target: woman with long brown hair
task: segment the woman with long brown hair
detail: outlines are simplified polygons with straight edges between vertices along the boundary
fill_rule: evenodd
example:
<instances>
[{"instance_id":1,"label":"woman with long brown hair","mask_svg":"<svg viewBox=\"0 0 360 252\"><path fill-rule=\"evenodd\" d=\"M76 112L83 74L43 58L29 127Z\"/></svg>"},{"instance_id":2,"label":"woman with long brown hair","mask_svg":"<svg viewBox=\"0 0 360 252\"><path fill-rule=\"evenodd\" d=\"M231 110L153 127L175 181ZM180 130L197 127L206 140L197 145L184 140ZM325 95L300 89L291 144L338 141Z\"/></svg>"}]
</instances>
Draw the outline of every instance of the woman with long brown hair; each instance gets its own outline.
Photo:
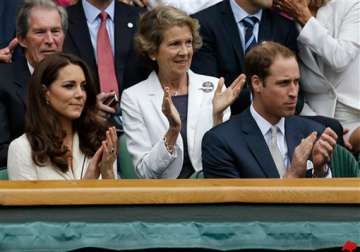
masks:
<instances>
[{"instance_id":1,"label":"woman with long brown hair","mask_svg":"<svg viewBox=\"0 0 360 252\"><path fill-rule=\"evenodd\" d=\"M28 105L25 134L16 139L10 144L8 156L8 170L10 179L19 180L33 180L56 179L62 180L77 179L96 179L100 177L105 178L116 178L116 164L117 140L116 131L113 127L109 128L97 119L95 106L96 102L96 94L95 85L87 66L83 61L72 55L60 53L48 56L38 64L29 84Z\"/></svg>"}]
</instances>

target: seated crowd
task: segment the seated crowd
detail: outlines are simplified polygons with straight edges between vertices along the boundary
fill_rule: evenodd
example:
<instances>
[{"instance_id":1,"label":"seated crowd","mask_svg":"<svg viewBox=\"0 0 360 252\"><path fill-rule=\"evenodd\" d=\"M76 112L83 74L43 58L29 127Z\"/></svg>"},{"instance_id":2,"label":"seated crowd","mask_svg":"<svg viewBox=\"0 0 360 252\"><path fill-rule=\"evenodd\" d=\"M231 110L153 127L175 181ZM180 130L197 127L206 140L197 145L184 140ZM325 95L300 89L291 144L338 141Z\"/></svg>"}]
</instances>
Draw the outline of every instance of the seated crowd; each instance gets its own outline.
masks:
<instances>
[{"instance_id":1,"label":"seated crowd","mask_svg":"<svg viewBox=\"0 0 360 252\"><path fill-rule=\"evenodd\" d=\"M118 159L118 138L124 138L138 178L188 178L202 172L206 178L272 178L333 177L331 159L338 144L352 157L358 160L360 151L360 34L357 29L360 19L360 2L356 0L323 0L319 1L277 0L201 0L190 6L188 1L172 0L81 0L75 1L33 0L14 1L13 8L18 8L16 20L5 20L16 36L8 35L0 53L0 167L7 168L10 180L28 180L117 179L122 168ZM356 169L360 169L359 159Z\"/></svg>"}]
</instances>

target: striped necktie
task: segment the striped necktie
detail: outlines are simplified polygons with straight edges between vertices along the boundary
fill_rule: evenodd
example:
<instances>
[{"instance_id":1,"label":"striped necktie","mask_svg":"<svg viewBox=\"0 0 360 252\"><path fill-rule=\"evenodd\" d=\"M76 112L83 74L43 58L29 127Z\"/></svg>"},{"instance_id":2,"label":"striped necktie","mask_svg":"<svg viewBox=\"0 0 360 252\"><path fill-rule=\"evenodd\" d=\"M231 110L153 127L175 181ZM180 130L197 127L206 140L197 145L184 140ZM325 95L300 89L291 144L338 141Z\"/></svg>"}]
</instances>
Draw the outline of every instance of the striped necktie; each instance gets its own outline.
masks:
<instances>
[{"instance_id":1,"label":"striped necktie","mask_svg":"<svg viewBox=\"0 0 360 252\"><path fill-rule=\"evenodd\" d=\"M257 17L252 16L248 16L241 20L241 22L245 29L245 46L244 50L245 54L257 43L255 35L253 32L255 24L259 21Z\"/></svg>"}]
</instances>

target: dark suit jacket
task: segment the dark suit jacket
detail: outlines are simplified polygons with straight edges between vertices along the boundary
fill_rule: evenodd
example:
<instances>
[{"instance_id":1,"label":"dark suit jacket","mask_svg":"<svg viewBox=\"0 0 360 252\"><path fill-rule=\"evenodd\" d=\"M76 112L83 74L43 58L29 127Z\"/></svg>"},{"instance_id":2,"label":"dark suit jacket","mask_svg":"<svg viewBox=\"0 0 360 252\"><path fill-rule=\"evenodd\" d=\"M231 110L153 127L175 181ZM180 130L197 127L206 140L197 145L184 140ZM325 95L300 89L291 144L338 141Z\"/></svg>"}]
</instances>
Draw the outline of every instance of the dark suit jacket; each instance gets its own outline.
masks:
<instances>
[{"instance_id":1,"label":"dark suit jacket","mask_svg":"<svg viewBox=\"0 0 360 252\"><path fill-rule=\"evenodd\" d=\"M201 49L194 54L192 66L192 70L197 73L213 76L225 78L225 83L228 87L238 75L244 72L244 55L241 43L238 27L231 8L229 0L225 0L217 4L193 15L193 17L199 20L201 26L200 33L203 39L203 45ZM274 41L286 46L297 52L297 40L298 32L296 28L295 23L281 16L277 13L269 9L264 9L259 27L258 41ZM246 88L241 94L238 100L232 105L232 114L236 114L242 111L250 105L250 92Z\"/></svg>"},{"instance_id":2,"label":"dark suit jacket","mask_svg":"<svg viewBox=\"0 0 360 252\"><path fill-rule=\"evenodd\" d=\"M260 130L252 116L249 108L240 114L233 117L228 121L212 129L205 134L202 144L202 156L203 168L205 177L212 178L279 178L278 172L265 140ZM296 116L292 116L285 119L285 136L288 149L289 159L292 160L292 156L295 148L299 143L313 131L317 131L319 136L325 128L321 125L311 120Z\"/></svg>"},{"instance_id":3,"label":"dark suit jacket","mask_svg":"<svg viewBox=\"0 0 360 252\"><path fill-rule=\"evenodd\" d=\"M25 57L22 56L12 63L10 64L0 64L0 74L1 78L0 83L0 167L6 165L7 159L8 146L12 140L24 133L26 105L27 89L27 84L31 76Z\"/></svg>"},{"instance_id":4,"label":"dark suit jacket","mask_svg":"<svg viewBox=\"0 0 360 252\"><path fill-rule=\"evenodd\" d=\"M141 9L124 4L118 1L115 1L114 27L115 53L114 57L115 61L115 68L120 92L130 86L145 79L149 75L150 71L146 69L141 60L136 54L133 47L133 38L138 26L139 15L141 11ZM66 35L64 45L64 51L78 56L84 60L89 66L94 74L95 79L98 80L98 76L97 65L93 47L91 41L89 30L86 21L86 19L81 0L78 3L67 8L69 23L69 28ZM134 27L129 27L130 22Z\"/></svg>"}]
</instances>

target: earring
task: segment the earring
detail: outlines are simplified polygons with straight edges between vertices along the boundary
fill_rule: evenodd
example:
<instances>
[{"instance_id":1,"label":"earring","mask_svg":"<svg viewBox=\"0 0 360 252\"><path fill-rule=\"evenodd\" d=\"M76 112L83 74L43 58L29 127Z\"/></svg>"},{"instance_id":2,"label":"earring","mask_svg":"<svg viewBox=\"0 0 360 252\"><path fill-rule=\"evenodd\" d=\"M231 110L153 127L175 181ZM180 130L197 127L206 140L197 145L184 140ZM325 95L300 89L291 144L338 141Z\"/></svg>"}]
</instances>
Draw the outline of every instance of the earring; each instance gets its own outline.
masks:
<instances>
[{"instance_id":1,"label":"earring","mask_svg":"<svg viewBox=\"0 0 360 252\"><path fill-rule=\"evenodd\" d=\"M46 104L48 104L49 106L50 103L47 97L46 100Z\"/></svg>"}]
</instances>

